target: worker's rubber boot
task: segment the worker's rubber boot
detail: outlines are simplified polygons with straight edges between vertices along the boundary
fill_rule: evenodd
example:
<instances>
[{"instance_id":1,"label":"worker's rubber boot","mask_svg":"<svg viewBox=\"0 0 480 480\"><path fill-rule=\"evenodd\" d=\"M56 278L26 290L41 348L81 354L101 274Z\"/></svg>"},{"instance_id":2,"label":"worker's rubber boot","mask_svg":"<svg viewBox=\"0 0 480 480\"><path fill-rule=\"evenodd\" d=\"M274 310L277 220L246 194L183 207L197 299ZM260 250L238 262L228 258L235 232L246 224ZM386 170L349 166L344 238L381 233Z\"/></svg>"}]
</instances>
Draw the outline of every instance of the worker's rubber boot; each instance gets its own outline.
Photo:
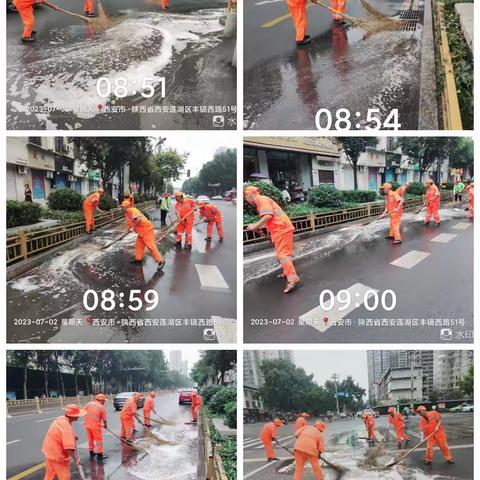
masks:
<instances>
[{"instance_id":1,"label":"worker's rubber boot","mask_svg":"<svg viewBox=\"0 0 480 480\"><path fill-rule=\"evenodd\" d=\"M86 16L90 18L92 18L96 17L95 13L87 13Z\"/></svg>"},{"instance_id":2,"label":"worker's rubber boot","mask_svg":"<svg viewBox=\"0 0 480 480\"><path fill-rule=\"evenodd\" d=\"M134 258L135 259L130 260L130 263L135 264L141 264L142 262L142 260L138 260Z\"/></svg>"},{"instance_id":3,"label":"worker's rubber boot","mask_svg":"<svg viewBox=\"0 0 480 480\"><path fill-rule=\"evenodd\" d=\"M385 239L394 239L394 236L387 235L386 237L385 235Z\"/></svg>"},{"instance_id":4,"label":"worker's rubber boot","mask_svg":"<svg viewBox=\"0 0 480 480\"><path fill-rule=\"evenodd\" d=\"M35 42L35 39L32 37L22 37L21 39L22 43L30 43Z\"/></svg>"},{"instance_id":5,"label":"worker's rubber boot","mask_svg":"<svg viewBox=\"0 0 480 480\"><path fill-rule=\"evenodd\" d=\"M402 449L402 443L400 442L398 442L398 449Z\"/></svg>"},{"instance_id":6,"label":"worker's rubber boot","mask_svg":"<svg viewBox=\"0 0 480 480\"><path fill-rule=\"evenodd\" d=\"M424 227L425 225L425 227L430 225L430 222L426 223L428 222L424 222L423 225Z\"/></svg>"},{"instance_id":7,"label":"worker's rubber boot","mask_svg":"<svg viewBox=\"0 0 480 480\"><path fill-rule=\"evenodd\" d=\"M440 227L441 223L440 221L439 223L435 223L434 226L436 227Z\"/></svg>"},{"instance_id":8,"label":"worker's rubber boot","mask_svg":"<svg viewBox=\"0 0 480 480\"><path fill-rule=\"evenodd\" d=\"M106 455L102 453L103 454L97 454L97 461L99 462L103 462L109 457L107 456Z\"/></svg>"},{"instance_id":9,"label":"worker's rubber boot","mask_svg":"<svg viewBox=\"0 0 480 480\"><path fill-rule=\"evenodd\" d=\"M452 464L456 463L455 462L452 458L451 460L447 460L447 463Z\"/></svg>"},{"instance_id":10,"label":"worker's rubber boot","mask_svg":"<svg viewBox=\"0 0 480 480\"><path fill-rule=\"evenodd\" d=\"M219 242L223 242L224 240L224 239L222 236L220 239L219 237Z\"/></svg>"},{"instance_id":11,"label":"worker's rubber boot","mask_svg":"<svg viewBox=\"0 0 480 480\"><path fill-rule=\"evenodd\" d=\"M93 451L89 451L90 460L93 460L94 459L96 455Z\"/></svg>"},{"instance_id":12,"label":"worker's rubber boot","mask_svg":"<svg viewBox=\"0 0 480 480\"><path fill-rule=\"evenodd\" d=\"M211 237L207 237L206 236L205 241L210 242L212 241L212 238Z\"/></svg>"},{"instance_id":13,"label":"worker's rubber boot","mask_svg":"<svg viewBox=\"0 0 480 480\"><path fill-rule=\"evenodd\" d=\"M408 438L405 442L406 445L408 445L410 441Z\"/></svg>"},{"instance_id":14,"label":"worker's rubber boot","mask_svg":"<svg viewBox=\"0 0 480 480\"><path fill-rule=\"evenodd\" d=\"M425 465L431 465L432 462L428 460L425 460L424 464L425 462Z\"/></svg>"},{"instance_id":15,"label":"worker's rubber boot","mask_svg":"<svg viewBox=\"0 0 480 480\"><path fill-rule=\"evenodd\" d=\"M395 241L391 243L394 245L398 245L402 243L402 241L400 240L395 240Z\"/></svg>"},{"instance_id":16,"label":"worker's rubber boot","mask_svg":"<svg viewBox=\"0 0 480 480\"><path fill-rule=\"evenodd\" d=\"M35 36L37 33L38 32L33 30L31 34L33 36Z\"/></svg>"},{"instance_id":17,"label":"worker's rubber boot","mask_svg":"<svg viewBox=\"0 0 480 480\"><path fill-rule=\"evenodd\" d=\"M311 41L311 39L309 35L305 35L304 39L300 41L296 41L296 45L299 46L303 46L309 44Z\"/></svg>"},{"instance_id":18,"label":"worker's rubber boot","mask_svg":"<svg viewBox=\"0 0 480 480\"><path fill-rule=\"evenodd\" d=\"M187 250L192 250L192 245L190 244L186 244L188 245L185 245L184 249Z\"/></svg>"},{"instance_id":19,"label":"worker's rubber boot","mask_svg":"<svg viewBox=\"0 0 480 480\"><path fill-rule=\"evenodd\" d=\"M176 248L180 248L182 247L182 243L181 241L177 241L175 244Z\"/></svg>"},{"instance_id":20,"label":"worker's rubber boot","mask_svg":"<svg viewBox=\"0 0 480 480\"><path fill-rule=\"evenodd\" d=\"M164 267L166 262L165 263L165 259L163 259L163 260L159 262L157 267L157 271L162 271Z\"/></svg>"}]
</instances>

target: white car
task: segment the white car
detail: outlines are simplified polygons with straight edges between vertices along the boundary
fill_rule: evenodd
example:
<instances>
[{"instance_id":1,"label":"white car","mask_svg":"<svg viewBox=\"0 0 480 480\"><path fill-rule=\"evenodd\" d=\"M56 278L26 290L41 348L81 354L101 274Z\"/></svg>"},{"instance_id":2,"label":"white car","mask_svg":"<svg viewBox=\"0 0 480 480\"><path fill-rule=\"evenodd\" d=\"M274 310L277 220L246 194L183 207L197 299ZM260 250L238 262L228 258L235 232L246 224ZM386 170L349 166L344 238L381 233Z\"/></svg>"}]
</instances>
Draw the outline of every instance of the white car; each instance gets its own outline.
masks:
<instances>
[{"instance_id":1,"label":"white car","mask_svg":"<svg viewBox=\"0 0 480 480\"><path fill-rule=\"evenodd\" d=\"M209 197L204 195L201 195L196 198L197 203L202 201L206 203L209 203L210 201Z\"/></svg>"},{"instance_id":2,"label":"white car","mask_svg":"<svg viewBox=\"0 0 480 480\"><path fill-rule=\"evenodd\" d=\"M474 411L474 406L472 405L467 404L462 406L462 412L466 412L473 413Z\"/></svg>"},{"instance_id":3,"label":"white car","mask_svg":"<svg viewBox=\"0 0 480 480\"><path fill-rule=\"evenodd\" d=\"M223 199L221 195L216 195L212 197L212 200L221 200Z\"/></svg>"}]
</instances>

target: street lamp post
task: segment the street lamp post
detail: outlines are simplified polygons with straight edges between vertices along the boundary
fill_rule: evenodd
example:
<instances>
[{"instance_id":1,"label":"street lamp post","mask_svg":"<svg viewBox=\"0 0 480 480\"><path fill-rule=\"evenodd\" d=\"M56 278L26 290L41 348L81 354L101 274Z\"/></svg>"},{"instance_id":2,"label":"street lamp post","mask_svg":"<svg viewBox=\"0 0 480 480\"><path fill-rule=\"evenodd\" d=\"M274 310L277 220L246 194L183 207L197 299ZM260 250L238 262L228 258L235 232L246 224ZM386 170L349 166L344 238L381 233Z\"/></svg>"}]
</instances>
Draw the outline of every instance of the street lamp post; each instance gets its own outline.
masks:
<instances>
[{"instance_id":1,"label":"street lamp post","mask_svg":"<svg viewBox=\"0 0 480 480\"><path fill-rule=\"evenodd\" d=\"M337 379L339 378L337 374L333 374L332 377L332 381L334 382L335 390L336 405L337 415L341 414L340 413L339 407L338 394Z\"/></svg>"}]
</instances>

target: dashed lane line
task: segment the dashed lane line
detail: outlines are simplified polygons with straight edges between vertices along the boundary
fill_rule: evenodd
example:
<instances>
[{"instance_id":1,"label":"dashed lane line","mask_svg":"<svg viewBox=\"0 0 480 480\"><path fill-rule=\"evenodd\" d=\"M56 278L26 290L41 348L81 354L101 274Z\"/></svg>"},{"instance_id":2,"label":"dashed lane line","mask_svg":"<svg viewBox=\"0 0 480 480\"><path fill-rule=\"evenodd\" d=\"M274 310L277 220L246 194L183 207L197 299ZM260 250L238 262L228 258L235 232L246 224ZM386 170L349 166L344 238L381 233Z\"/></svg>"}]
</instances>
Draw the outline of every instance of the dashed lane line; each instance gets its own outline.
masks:
<instances>
[{"instance_id":1,"label":"dashed lane line","mask_svg":"<svg viewBox=\"0 0 480 480\"><path fill-rule=\"evenodd\" d=\"M413 250L411 251L392 262L389 264L396 266L406 269L411 269L428 257L431 253Z\"/></svg>"}]
</instances>

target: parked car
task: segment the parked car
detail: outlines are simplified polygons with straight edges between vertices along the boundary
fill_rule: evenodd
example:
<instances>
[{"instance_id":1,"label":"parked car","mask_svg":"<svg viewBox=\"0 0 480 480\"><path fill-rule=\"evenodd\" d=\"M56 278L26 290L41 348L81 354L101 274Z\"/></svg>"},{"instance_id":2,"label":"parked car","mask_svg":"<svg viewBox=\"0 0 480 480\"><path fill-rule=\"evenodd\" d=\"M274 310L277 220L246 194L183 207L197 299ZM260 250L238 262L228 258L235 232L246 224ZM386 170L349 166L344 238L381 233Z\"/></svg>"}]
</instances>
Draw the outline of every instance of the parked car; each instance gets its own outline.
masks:
<instances>
[{"instance_id":1,"label":"parked car","mask_svg":"<svg viewBox=\"0 0 480 480\"><path fill-rule=\"evenodd\" d=\"M211 199L214 200L221 200L223 199L221 195L214 195L216 196L212 196Z\"/></svg>"},{"instance_id":2,"label":"parked car","mask_svg":"<svg viewBox=\"0 0 480 480\"><path fill-rule=\"evenodd\" d=\"M197 389L196 389L192 387L185 387L187 388L183 388L179 389L179 403L180 405L184 404L189 403L191 404L192 400L192 395L193 393L197 393Z\"/></svg>"},{"instance_id":3,"label":"parked car","mask_svg":"<svg viewBox=\"0 0 480 480\"><path fill-rule=\"evenodd\" d=\"M115 410L118 411L122 409L127 399L133 396L135 392L122 392L115 397L113 403ZM137 402L137 407L142 410L144 403L144 399L143 397L138 401Z\"/></svg>"},{"instance_id":4,"label":"parked car","mask_svg":"<svg viewBox=\"0 0 480 480\"><path fill-rule=\"evenodd\" d=\"M197 202L204 201L202 202L208 203L210 202L210 198L208 196L204 195L199 195L196 199Z\"/></svg>"},{"instance_id":5,"label":"parked car","mask_svg":"<svg viewBox=\"0 0 480 480\"><path fill-rule=\"evenodd\" d=\"M474 406L469 404L467 404L462 406L462 412L474 413Z\"/></svg>"}]
</instances>

